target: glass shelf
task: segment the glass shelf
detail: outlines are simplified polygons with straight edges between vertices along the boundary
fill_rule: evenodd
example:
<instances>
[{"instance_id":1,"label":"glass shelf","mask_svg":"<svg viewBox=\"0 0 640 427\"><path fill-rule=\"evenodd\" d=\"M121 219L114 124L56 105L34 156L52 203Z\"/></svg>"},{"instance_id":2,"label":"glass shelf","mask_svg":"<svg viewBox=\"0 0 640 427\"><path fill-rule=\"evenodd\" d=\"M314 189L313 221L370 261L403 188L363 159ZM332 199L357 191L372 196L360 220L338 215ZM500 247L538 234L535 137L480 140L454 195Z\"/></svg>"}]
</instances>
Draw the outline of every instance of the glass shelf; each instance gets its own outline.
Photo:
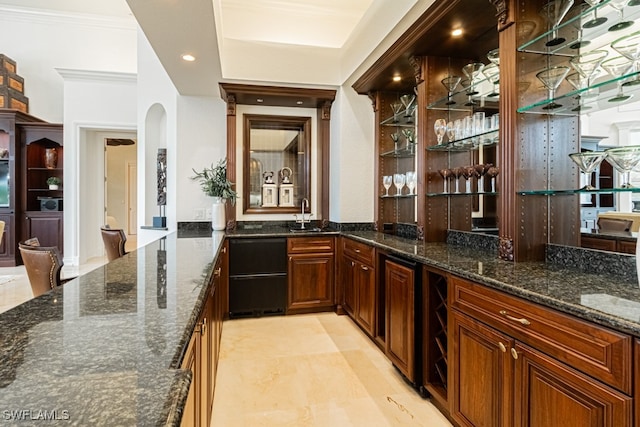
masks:
<instances>
[{"instance_id":1,"label":"glass shelf","mask_svg":"<svg viewBox=\"0 0 640 427\"><path fill-rule=\"evenodd\" d=\"M592 111L598 111L622 105L640 100L640 72L634 71L617 78L613 78L609 75L596 80L594 84L587 88L572 91L556 97L552 99L545 99L530 105L518 108L516 112L525 113L532 113L554 115L576 115ZM623 91L624 95L633 95L629 98L620 102L611 102L618 92L618 82L626 80L623 84ZM597 96L591 97L585 97L585 93L592 93L597 91ZM549 108L548 105L557 104L561 106L554 108ZM627 84L632 81L634 84Z\"/></svg>"},{"instance_id":2,"label":"glass shelf","mask_svg":"<svg viewBox=\"0 0 640 427\"><path fill-rule=\"evenodd\" d=\"M603 46L620 37L640 29L640 6L627 6L624 10L624 20L639 21L624 31L608 31L609 27L620 20L619 13L612 8L607 6L610 0L605 0L595 6L584 9L582 13L566 17L560 25L547 31L518 47L518 51L524 52L570 56L574 56L579 53L580 47L588 47L589 51L596 48L590 43L596 41L599 46ZM591 19L596 11L599 18L604 16L608 20L601 25L591 28L584 28L581 24ZM546 44L554 32L567 40L555 46L547 46ZM578 28L582 28L582 37L579 36ZM572 14L575 7L567 14ZM580 46L577 42L583 42ZM584 44L589 41L588 45Z\"/></svg>"},{"instance_id":3,"label":"glass shelf","mask_svg":"<svg viewBox=\"0 0 640 427\"><path fill-rule=\"evenodd\" d=\"M416 124L415 111L413 115L406 116L404 111L397 115L388 118L383 121L379 124L383 126L404 127L415 127Z\"/></svg>"},{"instance_id":4,"label":"glass shelf","mask_svg":"<svg viewBox=\"0 0 640 427\"><path fill-rule=\"evenodd\" d=\"M429 151L473 151L483 147L491 147L497 145L498 134L498 130L496 129L469 137L453 141L432 146L425 148ZM480 138L483 142L477 143Z\"/></svg>"},{"instance_id":5,"label":"glass shelf","mask_svg":"<svg viewBox=\"0 0 640 427\"><path fill-rule=\"evenodd\" d=\"M411 143L402 148L381 153L380 156L382 157L403 158L407 158L414 157L416 152L416 143Z\"/></svg>"},{"instance_id":6,"label":"glass shelf","mask_svg":"<svg viewBox=\"0 0 640 427\"><path fill-rule=\"evenodd\" d=\"M417 196L417 194L403 194L401 195L392 194L388 195L381 195L380 198L385 199L399 199L416 198Z\"/></svg>"},{"instance_id":7,"label":"glass shelf","mask_svg":"<svg viewBox=\"0 0 640 427\"><path fill-rule=\"evenodd\" d=\"M584 189L564 190L536 190L518 191L517 194L525 196L526 195L564 195L587 194L607 194L628 192L635 193L640 193L640 188L610 188L608 189L602 189L588 190Z\"/></svg>"},{"instance_id":8,"label":"glass shelf","mask_svg":"<svg viewBox=\"0 0 640 427\"><path fill-rule=\"evenodd\" d=\"M477 80L474 86L479 93L469 97L465 89L454 92L449 96L440 99L426 106L426 108L432 110L459 111L468 112L482 108L487 108L498 109L499 95L491 96L494 93L493 86L487 79Z\"/></svg>"},{"instance_id":9,"label":"glass shelf","mask_svg":"<svg viewBox=\"0 0 640 427\"><path fill-rule=\"evenodd\" d=\"M457 193L453 192L443 193L445 192L441 192L437 193L426 193L426 197L430 197L453 196L478 196L483 195L492 196L496 196L499 194L496 192L461 192Z\"/></svg>"}]
</instances>

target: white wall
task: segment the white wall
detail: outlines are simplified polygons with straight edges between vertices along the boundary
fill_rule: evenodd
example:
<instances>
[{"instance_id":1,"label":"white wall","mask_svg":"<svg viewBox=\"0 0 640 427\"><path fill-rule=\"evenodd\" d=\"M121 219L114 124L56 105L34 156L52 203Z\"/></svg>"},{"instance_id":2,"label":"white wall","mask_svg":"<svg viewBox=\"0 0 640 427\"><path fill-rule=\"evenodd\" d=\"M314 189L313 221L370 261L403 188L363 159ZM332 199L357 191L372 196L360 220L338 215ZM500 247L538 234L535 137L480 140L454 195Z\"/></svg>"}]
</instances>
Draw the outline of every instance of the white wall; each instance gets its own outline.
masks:
<instances>
[{"instance_id":1,"label":"white wall","mask_svg":"<svg viewBox=\"0 0 640 427\"><path fill-rule=\"evenodd\" d=\"M106 215L111 216L116 220L118 228L123 228L126 233L136 234L136 230L128 230L128 202L127 200L129 193L127 188L128 182L127 178L129 165L137 165L137 149L136 145L121 145L119 146L107 146L106 153L106 175L107 179L106 198ZM136 181L133 185L137 185Z\"/></svg>"}]
</instances>

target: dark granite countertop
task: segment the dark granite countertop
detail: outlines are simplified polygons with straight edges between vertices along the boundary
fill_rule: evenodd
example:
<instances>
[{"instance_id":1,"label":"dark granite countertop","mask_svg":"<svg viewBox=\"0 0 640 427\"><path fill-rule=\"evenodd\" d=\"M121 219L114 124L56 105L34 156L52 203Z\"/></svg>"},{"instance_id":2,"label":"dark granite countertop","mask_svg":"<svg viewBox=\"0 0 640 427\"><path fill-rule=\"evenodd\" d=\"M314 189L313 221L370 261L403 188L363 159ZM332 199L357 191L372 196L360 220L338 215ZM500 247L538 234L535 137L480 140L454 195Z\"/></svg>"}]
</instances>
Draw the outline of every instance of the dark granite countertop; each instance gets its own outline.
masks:
<instances>
[{"instance_id":1,"label":"dark granite countertop","mask_svg":"<svg viewBox=\"0 0 640 427\"><path fill-rule=\"evenodd\" d=\"M152 243L90 272L40 297L31 300L0 315L0 425L42 425L41 417L53 417L58 420L55 424L86 426L115 425L178 425L191 380L190 372L178 369L197 318L207 294L213 261L224 238L224 232L201 238L178 238L175 232L165 238ZM17 423L17 416L27 421Z\"/></svg>"}]
</instances>

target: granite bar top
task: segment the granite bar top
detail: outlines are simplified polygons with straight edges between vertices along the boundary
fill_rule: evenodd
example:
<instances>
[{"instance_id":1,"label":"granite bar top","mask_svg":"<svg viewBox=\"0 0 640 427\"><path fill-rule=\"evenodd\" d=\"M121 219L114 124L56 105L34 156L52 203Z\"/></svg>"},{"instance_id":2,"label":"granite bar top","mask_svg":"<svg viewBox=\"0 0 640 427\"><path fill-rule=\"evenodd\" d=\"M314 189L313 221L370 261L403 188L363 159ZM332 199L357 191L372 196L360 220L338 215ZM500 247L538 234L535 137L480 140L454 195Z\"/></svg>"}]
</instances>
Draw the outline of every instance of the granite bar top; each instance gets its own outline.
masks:
<instances>
[{"instance_id":1,"label":"granite bar top","mask_svg":"<svg viewBox=\"0 0 640 427\"><path fill-rule=\"evenodd\" d=\"M179 368L198 315L207 295L214 260L224 239L224 233L209 233L207 237L180 238L174 233L166 237L130 253L0 315L0 425L43 425L43 418L50 424L86 426L127 425L179 425L192 374Z\"/></svg>"}]
</instances>

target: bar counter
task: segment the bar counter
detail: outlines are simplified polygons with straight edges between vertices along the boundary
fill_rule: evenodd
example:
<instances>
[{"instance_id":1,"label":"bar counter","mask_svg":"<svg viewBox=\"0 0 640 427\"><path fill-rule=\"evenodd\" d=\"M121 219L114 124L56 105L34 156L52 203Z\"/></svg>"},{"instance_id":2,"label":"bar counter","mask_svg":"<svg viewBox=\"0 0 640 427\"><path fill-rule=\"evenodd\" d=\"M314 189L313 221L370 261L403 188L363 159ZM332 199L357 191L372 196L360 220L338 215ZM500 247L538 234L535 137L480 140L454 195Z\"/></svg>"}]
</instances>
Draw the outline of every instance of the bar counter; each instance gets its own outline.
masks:
<instances>
[{"instance_id":1,"label":"bar counter","mask_svg":"<svg viewBox=\"0 0 640 427\"><path fill-rule=\"evenodd\" d=\"M23 425L40 424L39 417L55 417L58 425L178 425L190 383L190 374L179 367L208 290L214 261L225 237L225 233L186 232L167 236L90 272L45 295L29 301L0 315L0 425L15 425L19 417L28 419ZM526 299L640 337L640 293L635 268L635 257L624 258L619 270L626 270L622 276L594 273L537 262L513 263L499 260L491 250L436 243L423 243L370 231L330 232L343 235ZM267 236L307 236L319 233L291 233L287 230L229 233L232 238Z\"/></svg>"}]
</instances>

